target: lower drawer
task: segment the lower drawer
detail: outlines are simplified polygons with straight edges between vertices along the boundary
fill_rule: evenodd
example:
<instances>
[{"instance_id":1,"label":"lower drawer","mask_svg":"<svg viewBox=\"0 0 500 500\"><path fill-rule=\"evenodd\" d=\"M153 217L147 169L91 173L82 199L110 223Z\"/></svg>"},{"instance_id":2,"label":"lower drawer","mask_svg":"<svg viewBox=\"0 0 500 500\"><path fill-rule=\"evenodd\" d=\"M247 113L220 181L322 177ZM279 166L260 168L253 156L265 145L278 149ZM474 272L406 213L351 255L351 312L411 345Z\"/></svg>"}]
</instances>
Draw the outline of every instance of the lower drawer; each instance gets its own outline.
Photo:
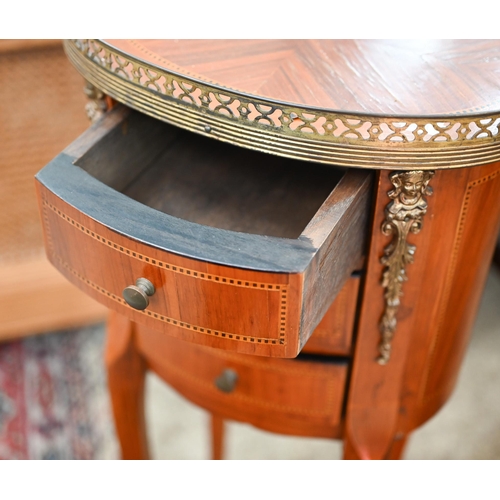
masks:
<instances>
[{"instance_id":1,"label":"lower drawer","mask_svg":"<svg viewBox=\"0 0 500 500\"><path fill-rule=\"evenodd\" d=\"M341 412L347 374L347 363L324 357L312 357L313 361L297 359L289 360L257 357L232 353L189 343L137 325L137 347L146 359L149 367L181 394L195 404L224 418L249 423L262 429L277 433L321 437L341 437Z\"/></svg>"}]
</instances>

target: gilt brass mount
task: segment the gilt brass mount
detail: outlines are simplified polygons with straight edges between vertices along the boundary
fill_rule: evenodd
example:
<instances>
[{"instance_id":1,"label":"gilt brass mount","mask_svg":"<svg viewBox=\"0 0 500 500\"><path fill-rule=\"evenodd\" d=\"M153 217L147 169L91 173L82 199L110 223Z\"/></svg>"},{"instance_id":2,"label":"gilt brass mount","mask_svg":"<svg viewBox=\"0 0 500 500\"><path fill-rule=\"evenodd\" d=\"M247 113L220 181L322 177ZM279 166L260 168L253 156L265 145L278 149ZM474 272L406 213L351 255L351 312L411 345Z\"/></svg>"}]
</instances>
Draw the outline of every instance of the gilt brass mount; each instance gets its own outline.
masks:
<instances>
[{"instance_id":1,"label":"gilt brass mount","mask_svg":"<svg viewBox=\"0 0 500 500\"><path fill-rule=\"evenodd\" d=\"M406 265L413 262L416 247L406 242L409 232L416 234L420 232L422 225L422 220L427 210L427 203L424 195L432 195L432 188L428 185L435 171L417 171L390 173L390 180L395 188L387 193L392 200L385 209L385 217L381 229L382 233L393 238L389 245L384 249L384 255L380 260L385 266L382 279L382 285L385 290L385 309L380 323L381 339L379 346L379 356L377 360L379 364L384 365L390 360L392 342L397 326L397 320L396 316L399 308L403 282L408 280L406 273Z\"/></svg>"},{"instance_id":2,"label":"gilt brass mount","mask_svg":"<svg viewBox=\"0 0 500 500\"><path fill-rule=\"evenodd\" d=\"M89 82L87 80L85 83L84 92L88 99L88 101L85 106L85 110L88 118L92 124L97 122L103 115L107 109L107 105L104 93Z\"/></svg>"}]
</instances>

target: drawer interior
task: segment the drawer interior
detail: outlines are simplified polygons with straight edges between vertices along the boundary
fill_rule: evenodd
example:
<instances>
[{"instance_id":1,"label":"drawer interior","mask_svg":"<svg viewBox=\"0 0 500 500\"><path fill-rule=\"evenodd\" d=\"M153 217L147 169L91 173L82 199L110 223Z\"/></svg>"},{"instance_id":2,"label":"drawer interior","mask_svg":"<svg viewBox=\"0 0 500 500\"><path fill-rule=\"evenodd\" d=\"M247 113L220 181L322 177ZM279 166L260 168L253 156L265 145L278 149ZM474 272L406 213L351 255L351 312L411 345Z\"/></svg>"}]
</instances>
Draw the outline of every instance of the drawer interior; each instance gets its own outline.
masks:
<instances>
[{"instance_id":1,"label":"drawer interior","mask_svg":"<svg viewBox=\"0 0 500 500\"><path fill-rule=\"evenodd\" d=\"M344 175L344 170L285 158L241 148L171 126L133 111L123 124L84 154L75 164L97 179L138 202L175 217L200 224L240 232L295 239L299 237L314 215Z\"/></svg>"}]
</instances>

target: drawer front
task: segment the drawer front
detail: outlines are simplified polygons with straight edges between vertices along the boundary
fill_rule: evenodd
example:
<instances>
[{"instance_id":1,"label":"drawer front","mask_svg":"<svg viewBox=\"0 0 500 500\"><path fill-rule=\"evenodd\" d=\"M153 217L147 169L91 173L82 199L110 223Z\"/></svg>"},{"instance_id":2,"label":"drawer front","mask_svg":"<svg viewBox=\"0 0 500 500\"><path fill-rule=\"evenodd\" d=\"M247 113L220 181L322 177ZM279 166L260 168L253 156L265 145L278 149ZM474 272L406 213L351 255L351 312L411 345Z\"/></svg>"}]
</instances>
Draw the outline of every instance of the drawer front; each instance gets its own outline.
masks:
<instances>
[{"instance_id":1,"label":"drawer front","mask_svg":"<svg viewBox=\"0 0 500 500\"><path fill-rule=\"evenodd\" d=\"M243 353L280 357L295 357L319 323L336 295L363 259L371 180L370 173L353 171L335 173L335 187L322 198L317 212L308 187L302 198L292 199L287 194L301 185L305 167L295 164L274 165L268 155L251 158L250 166L241 164L249 156L233 149L226 154L225 146L212 147L213 141L204 140L197 151L196 136L181 139L172 127L119 107L111 112L56 158L37 175L37 188L43 221L47 253L52 263L75 284L107 306L136 321L192 342ZM234 204L234 191L243 183L242 194L252 199L241 212L247 232L226 229L226 218L234 217L232 211L217 205L222 189L213 197L210 192L200 208L195 206L203 196L207 177L218 174L224 161L226 170L238 173L229 190ZM265 221L279 212L273 231L292 218L304 223L303 212L313 213L309 223L296 238L256 233L247 211L256 203L255 216ZM122 297L123 289L134 285L140 277L149 280L155 289L145 310L132 309ZM171 185L188 164L190 174L179 183L188 190L184 198L177 197L172 205L175 216L159 209L174 195ZM308 167L305 180L314 177L313 190L332 177L329 167ZM249 189L250 178L259 178L259 172L266 172L263 184L255 184ZM153 192L153 201L142 202L143 191ZM188 206L186 220L182 219L184 205ZM202 224L191 221L201 214ZM188 159L182 156L188 148L191 155ZM157 165L160 156L166 163ZM289 182L284 190L282 181ZM213 227L215 221L223 227ZM133 200L125 192L137 197Z\"/></svg>"},{"instance_id":2,"label":"drawer front","mask_svg":"<svg viewBox=\"0 0 500 500\"><path fill-rule=\"evenodd\" d=\"M340 363L274 359L242 355L187 343L140 326L137 332L137 347L147 360L148 366L170 385L193 403L224 418L246 422L268 431L289 434L322 437L339 437L341 430L341 411L348 365ZM228 369L232 372L226 383L221 385L221 381Z\"/></svg>"},{"instance_id":3,"label":"drawer front","mask_svg":"<svg viewBox=\"0 0 500 500\"><path fill-rule=\"evenodd\" d=\"M229 267L218 266L168 253L128 239L91 219L66 204L49 192L44 192L41 198L43 218L49 259L71 281L108 307L136 321L167 332L183 339L217 347L234 349L242 352L285 356L289 338L294 336L299 320L296 308L289 307L289 302L296 303L300 300L298 275L251 272ZM144 277L154 284L156 290L146 310L141 311L131 308L121 296L124 288L135 283L138 277Z\"/></svg>"},{"instance_id":4,"label":"drawer front","mask_svg":"<svg viewBox=\"0 0 500 500\"><path fill-rule=\"evenodd\" d=\"M360 280L359 276L352 276L345 284L323 318L302 350L305 353L312 353L330 355L349 356L352 351L352 339L357 306L359 285Z\"/></svg>"}]
</instances>

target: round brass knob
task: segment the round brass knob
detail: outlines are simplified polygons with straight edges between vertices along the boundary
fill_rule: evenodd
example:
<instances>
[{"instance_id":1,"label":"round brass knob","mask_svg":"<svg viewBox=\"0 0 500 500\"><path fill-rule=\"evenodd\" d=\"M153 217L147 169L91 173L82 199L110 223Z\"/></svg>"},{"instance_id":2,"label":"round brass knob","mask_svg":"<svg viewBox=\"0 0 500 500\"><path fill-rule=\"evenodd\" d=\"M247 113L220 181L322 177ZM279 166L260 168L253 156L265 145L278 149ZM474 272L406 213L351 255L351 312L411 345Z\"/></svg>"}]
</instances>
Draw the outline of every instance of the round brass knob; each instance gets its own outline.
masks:
<instances>
[{"instance_id":1,"label":"round brass knob","mask_svg":"<svg viewBox=\"0 0 500 500\"><path fill-rule=\"evenodd\" d=\"M232 392L235 388L238 380L238 374L234 370L230 369L225 369L215 380L215 384L218 389L224 392L228 393Z\"/></svg>"},{"instance_id":2,"label":"round brass knob","mask_svg":"<svg viewBox=\"0 0 500 500\"><path fill-rule=\"evenodd\" d=\"M153 284L148 280L144 278L140 278L136 280L136 284L128 286L124 289L122 293L123 297L127 303L129 305L133 308L139 310L144 310L149 304L149 296L151 296L155 293L155 289Z\"/></svg>"}]
</instances>

